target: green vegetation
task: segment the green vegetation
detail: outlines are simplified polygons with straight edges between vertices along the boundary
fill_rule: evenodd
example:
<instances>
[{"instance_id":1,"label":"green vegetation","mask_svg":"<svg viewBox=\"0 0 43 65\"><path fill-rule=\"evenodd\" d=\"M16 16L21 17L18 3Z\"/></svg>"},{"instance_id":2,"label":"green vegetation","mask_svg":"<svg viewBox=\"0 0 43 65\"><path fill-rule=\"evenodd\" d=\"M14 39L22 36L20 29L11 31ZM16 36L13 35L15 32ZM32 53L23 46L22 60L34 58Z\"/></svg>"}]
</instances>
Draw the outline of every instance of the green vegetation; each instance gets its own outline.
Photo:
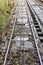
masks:
<instances>
[{"instance_id":1,"label":"green vegetation","mask_svg":"<svg viewBox=\"0 0 43 65\"><path fill-rule=\"evenodd\" d=\"M16 3L16 1L14 0L0 0L0 32L3 32L5 28L5 27L8 22L7 22L11 14Z\"/></svg>"},{"instance_id":2,"label":"green vegetation","mask_svg":"<svg viewBox=\"0 0 43 65\"><path fill-rule=\"evenodd\" d=\"M7 0L0 0L0 30L2 31L3 30L3 26L6 20L7 15L6 11L8 6L7 3L8 5Z\"/></svg>"},{"instance_id":3,"label":"green vegetation","mask_svg":"<svg viewBox=\"0 0 43 65\"><path fill-rule=\"evenodd\" d=\"M5 12L6 12L8 5L8 0L0 0L0 9Z\"/></svg>"}]
</instances>

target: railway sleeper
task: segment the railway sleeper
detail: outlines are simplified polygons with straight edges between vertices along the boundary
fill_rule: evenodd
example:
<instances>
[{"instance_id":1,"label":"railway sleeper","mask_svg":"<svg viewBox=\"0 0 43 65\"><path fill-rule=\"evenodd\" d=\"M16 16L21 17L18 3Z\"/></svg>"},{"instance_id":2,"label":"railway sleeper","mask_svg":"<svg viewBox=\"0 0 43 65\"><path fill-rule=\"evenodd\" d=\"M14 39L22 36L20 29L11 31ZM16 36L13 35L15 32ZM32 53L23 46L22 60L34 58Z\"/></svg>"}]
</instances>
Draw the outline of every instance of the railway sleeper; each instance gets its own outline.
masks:
<instances>
[{"instance_id":1,"label":"railway sleeper","mask_svg":"<svg viewBox=\"0 0 43 65\"><path fill-rule=\"evenodd\" d=\"M40 39L41 43L43 42L43 39Z\"/></svg>"},{"instance_id":2,"label":"railway sleeper","mask_svg":"<svg viewBox=\"0 0 43 65\"><path fill-rule=\"evenodd\" d=\"M39 26L37 25L34 26L37 28L39 28Z\"/></svg>"},{"instance_id":3,"label":"railway sleeper","mask_svg":"<svg viewBox=\"0 0 43 65\"><path fill-rule=\"evenodd\" d=\"M38 31L36 32L41 32L41 29L37 29L39 28L35 29Z\"/></svg>"},{"instance_id":4,"label":"railway sleeper","mask_svg":"<svg viewBox=\"0 0 43 65\"><path fill-rule=\"evenodd\" d=\"M37 34L41 37L43 37L43 33L41 33Z\"/></svg>"},{"instance_id":5,"label":"railway sleeper","mask_svg":"<svg viewBox=\"0 0 43 65\"><path fill-rule=\"evenodd\" d=\"M34 25L38 25L38 23L36 22L34 22Z\"/></svg>"}]
</instances>

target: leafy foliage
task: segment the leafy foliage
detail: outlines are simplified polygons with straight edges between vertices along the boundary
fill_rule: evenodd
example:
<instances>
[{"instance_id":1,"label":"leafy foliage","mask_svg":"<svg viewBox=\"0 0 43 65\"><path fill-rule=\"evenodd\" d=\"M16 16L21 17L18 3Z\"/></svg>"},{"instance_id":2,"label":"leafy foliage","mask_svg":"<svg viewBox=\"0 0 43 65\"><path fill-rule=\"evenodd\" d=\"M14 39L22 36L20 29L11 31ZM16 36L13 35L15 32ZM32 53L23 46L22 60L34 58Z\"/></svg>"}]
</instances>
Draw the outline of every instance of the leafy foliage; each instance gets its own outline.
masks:
<instances>
[{"instance_id":1,"label":"leafy foliage","mask_svg":"<svg viewBox=\"0 0 43 65\"><path fill-rule=\"evenodd\" d=\"M8 0L0 0L0 9L5 12L6 12L8 5Z\"/></svg>"},{"instance_id":2,"label":"leafy foliage","mask_svg":"<svg viewBox=\"0 0 43 65\"><path fill-rule=\"evenodd\" d=\"M6 24L7 24L8 19L11 14L12 10L13 12L13 8L15 5L16 1L14 0L0 0L0 30L3 32L4 29Z\"/></svg>"}]
</instances>

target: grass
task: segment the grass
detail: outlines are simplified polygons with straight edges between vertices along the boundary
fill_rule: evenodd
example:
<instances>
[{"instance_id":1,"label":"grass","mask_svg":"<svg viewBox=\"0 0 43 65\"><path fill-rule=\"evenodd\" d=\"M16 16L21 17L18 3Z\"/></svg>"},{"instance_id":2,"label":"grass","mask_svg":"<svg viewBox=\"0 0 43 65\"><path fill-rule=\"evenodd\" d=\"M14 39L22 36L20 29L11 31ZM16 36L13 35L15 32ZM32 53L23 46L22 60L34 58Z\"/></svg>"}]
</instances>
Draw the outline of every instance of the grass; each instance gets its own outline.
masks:
<instances>
[{"instance_id":1,"label":"grass","mask_svg":"<svg viewBox=\"0 0 43 65\"><path fill-rule=\"evenodd\" d=\"M0 31L3 32L5 28L5 26L8 22L9 17L13 11L13 9L16 4L17 1L16 0L12 0L13 2L13 4L12 3L11 0L8 1L10 1L10 3L7 1L9 0L4 0L0 0ZM12 8L11 5L13 5ZM8 2L9 4L8 6ZM7 13L7 11L8 11L8 12Z\"/></svg>"}]
</instances>

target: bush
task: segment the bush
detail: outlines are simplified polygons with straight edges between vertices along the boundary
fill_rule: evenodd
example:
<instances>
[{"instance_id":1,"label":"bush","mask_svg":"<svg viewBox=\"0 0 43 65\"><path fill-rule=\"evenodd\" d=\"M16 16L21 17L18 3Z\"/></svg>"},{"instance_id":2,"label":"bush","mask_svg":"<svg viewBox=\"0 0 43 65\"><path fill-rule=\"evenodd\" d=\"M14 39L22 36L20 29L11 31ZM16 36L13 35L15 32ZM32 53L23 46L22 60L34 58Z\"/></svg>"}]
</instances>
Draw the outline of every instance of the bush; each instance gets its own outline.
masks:
<instances>
[{"instance_id":1,"label":"bush","mask_svg":"<svg viewBox=\"0 0 43 65\"><path fill-rule=\"evenodd\" d=\"M3 31L7 23L7 21L9 17L13 10L13 8L15 5L16 1L14 0L0 0L0 30Z\"/></svg>"}]
</instances>

